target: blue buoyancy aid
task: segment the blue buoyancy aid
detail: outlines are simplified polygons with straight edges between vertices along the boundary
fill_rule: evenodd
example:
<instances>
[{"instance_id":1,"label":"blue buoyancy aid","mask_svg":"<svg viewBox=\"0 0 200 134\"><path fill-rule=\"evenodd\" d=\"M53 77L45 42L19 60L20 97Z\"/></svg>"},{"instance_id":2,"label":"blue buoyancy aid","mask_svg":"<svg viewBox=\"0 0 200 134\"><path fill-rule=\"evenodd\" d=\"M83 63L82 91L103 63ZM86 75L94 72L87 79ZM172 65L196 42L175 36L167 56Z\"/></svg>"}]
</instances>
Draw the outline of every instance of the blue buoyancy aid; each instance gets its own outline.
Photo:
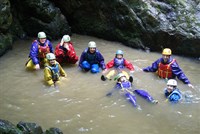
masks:
<instances>
[{"instance_id":1,"label":"blue buoyancy aid","mask_svg":"<svg viewBox=\"0 0 200 134\"><path fill-rule=\"evenodd\" d=\"M52 74L52 78L55 82L56 81L59 79L59 66L56 62L56 64L52 66L46 66L51 70Z\"/></svg>"},{"instance_id":2,"label":"blue buoyancy aid","mask_svg":"<svg viewBox=\"0 0 200 134\"><path fill-rule=\"evenodd\" d=\"M173 90L170 94L167 90L166 88L165 90L165 95L168 99L170 102L175 102L175 103L182 99L182 95L180 91L178 90L180 89L177 89Z\"/></svg>"},{"instance_id":3,"label":"blue buoyancy aid","mask_svg":"<svg viewBox=\"0 0 200 134\"><path fill-rule=\"evenodd\" d=\"M118 59L120 58L114 58L114 64L115 68L122 69L124 68L124 58Z\"/></svg>"}]
</instances>

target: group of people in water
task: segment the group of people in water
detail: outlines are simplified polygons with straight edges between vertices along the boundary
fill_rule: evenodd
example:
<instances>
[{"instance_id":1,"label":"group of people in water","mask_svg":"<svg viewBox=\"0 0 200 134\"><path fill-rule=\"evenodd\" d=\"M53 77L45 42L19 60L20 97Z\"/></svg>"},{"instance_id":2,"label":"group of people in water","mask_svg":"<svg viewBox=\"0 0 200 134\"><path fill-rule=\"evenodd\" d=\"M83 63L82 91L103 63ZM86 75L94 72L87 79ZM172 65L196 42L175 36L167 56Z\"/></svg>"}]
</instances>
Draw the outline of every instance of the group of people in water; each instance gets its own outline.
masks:
<instances>
[{"instance_id":1,"label":"group of people in water","mask_svg":"<svg viewBox=\"0 0 200 134\"><path fill-rule=\"evenodd\" d=\"M97 49L97 45L94 41L90 41L87 48L83 51L79 59L76 53L72 43L69 35L64 35L61 40L56 46L54 51L52 43L48 40L46 34L43 32L39 32L37 39L33 41L30 49L29 58L26 64L26 70L39 70L43 65L44 69L44 79L48 86L55 86L59 85L61 77L67 77L67 75L63 69L62 66L63 63L74 64L78 63L79 68L83 71L94 73L100 73L100 67L102 71L101 80L103 81L110 80L114 77L117 82L112 91L107 94L109 97L117 88L124 92L124 94L131 102L135 106L137 106L136 100L135 93L141 96L147 100L152 103L159 103L146 91L137 89L133 90L132 85L133 79L134 67L132 63L124 58L123 55L124 55L122 50L117 50L114 58L106 64L105 63L104 58L100 51ZM155 72L159 77L167 80L167 87L164 91L164 94L169 101L173 102L177 102L182 99L181 92L178 90L177 85L176 77L184 83L188 85L189 87L194 88L188 79L179 66L175 59L171 57L172 53L171 49L165 48L162 53L162 57L152 63L152 65L145 68L141 69L141 71L148 72ZM130 69L130 73L127 73L124 68Z\"/></svg>"}]
</instances>

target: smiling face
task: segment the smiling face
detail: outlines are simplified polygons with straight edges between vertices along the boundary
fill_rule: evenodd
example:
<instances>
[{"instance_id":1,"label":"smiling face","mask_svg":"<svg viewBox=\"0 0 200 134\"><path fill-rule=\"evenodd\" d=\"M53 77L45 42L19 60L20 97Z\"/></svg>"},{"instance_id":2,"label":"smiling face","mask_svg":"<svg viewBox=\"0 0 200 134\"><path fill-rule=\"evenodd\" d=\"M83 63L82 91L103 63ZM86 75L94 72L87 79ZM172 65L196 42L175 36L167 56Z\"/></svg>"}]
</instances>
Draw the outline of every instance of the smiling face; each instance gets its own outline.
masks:
<instances>
[{"instance_id":1,"label":"smiling face","mask_svg":"<svg viewBox=\"0 0 200 134\"><path fill-rule=\"evenodd\" d=\"M119 54L116 54L116 58L120 59L123 58L123 55Z\"/></svg>"},{"instance_id":2,"label":"smiling face","mask_svg":"<svg viewBox=\"0 0 200 134\"><path fill-rule=\"evenodd\" d=\"M162 57L164 61L164 63L168 62L169 58L170 60L170 55L162 55Z\"/></svg>"},{"instance_id":3,"label":"smiling face","mask_svg":"<svg viewBox=\"0 0 200 134\"><path fill-rule=\"evenodd\" d=\"M46 40L46 38L41 38L39 39L40 43L44 44Z\"/></svg>"},{"instance_id":4,"label":"smiling face","mask_svg":"<svg viewBox=\"0 0 200 134\"><path fill-rule=\"evenodd\" d=\"M170 94L176 87L171 85L167 85L167 90Z\"/></svg>"},{"instance_id":5,"label":"smiling face","mask_svg":"<svg viewBox=\"0 0 200 134\"><path fill-rule=\"evenodd\" d=\"M56 60L54 58L53 60L49 60L49 63L52 65L54 65Z\"/></svg>"},{"instance_id":6,"label":"smiling face","mask_svg":"<svg viewBox=\"0 0 200 134\"><path fill-rule=\"evenodd\" d=\"M91 47L89 49L90 54L91 53L95 53L96 49L97 48Z\"/></svg>"},{"instance_id":7,"label":"smiling face","mask_svg":"<svg viewBox=\"0 0 200 134\"><path fill-rule=\"evenodd\" d=\"M126 76L123 76L118 79L119 82L123 82L127 81Z\"/></svg>"}]
</instances>

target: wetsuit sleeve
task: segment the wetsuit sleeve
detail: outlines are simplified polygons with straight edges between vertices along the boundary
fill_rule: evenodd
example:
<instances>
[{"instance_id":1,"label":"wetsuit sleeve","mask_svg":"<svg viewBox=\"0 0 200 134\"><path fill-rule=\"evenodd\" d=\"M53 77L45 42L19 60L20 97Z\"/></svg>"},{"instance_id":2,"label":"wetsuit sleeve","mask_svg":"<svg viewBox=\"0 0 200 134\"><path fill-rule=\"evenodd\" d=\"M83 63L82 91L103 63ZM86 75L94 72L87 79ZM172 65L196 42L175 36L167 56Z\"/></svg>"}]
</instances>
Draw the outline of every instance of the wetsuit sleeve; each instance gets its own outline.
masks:
<instances>
[{"instance_id":1,"label":"wetsuit sleeve","mask_svg":"<svg viewBox=\"0 0 200 134\"><path fill-rule=\"evenodd\" d=\"M71 42L69 45L69 49L67 53L70 58L72 58L76 56L76 53L74 48Z\"/></svg>"},{"instance_id":2,"label":"wetsuit sleeve","mask_svg":"<svg viewBox=\"0 0 200 134\"><path fill-rule=\"evenodd\" d=\"M120 83L116 83L115 87L113 88L116 89L122 89L122 88Z\"/></svg>"},{"instance_id":3,"label":"wetsuit sleeve","mask_svg":"<svg viewBox=\"0 0 200 134\"><path fill-rule=\"evenodd\" d=\"M47 67L45 67L44 70L44 80L49 83L53 84L54 83L52 79L51 70Z\"/></svg>"},{"instance_id":4,"label":"wetsuit sleeve","mask_svg":"<svg viewBox=\"0 0 200 134\"><path fill-rule=\"evenodd\" d=\"M48 45L50 49L50 52L53 53L54 53L54 51L52 43L48 40L46 41L48 41Z\"/></svg>"},{"instance_id":5,"label":"wetsuit sleeve","mask_svg":"<svg viewBox=\"0 0 200 134\"><path fill-rule=\"evenodd\" d=\"M114 59L110 61L106 64L106 68L109 69L113 67L114 65Z\"/></svg>"},{"instance_id":6,"label":"wetsuit sleeve","mask_svg":"<svg viewBox=\"0 0 200 134\"><path fill-rule=\"evenodd\" d=\"M107 96L111 96L115 90L120 89L121 89L121 87L119 83L115 83L117 84L112 88L112 90L105 95Z\"/></svg>"},{"instance_id":7,"label":"wetsuit sleeve","mask_svg":"<svg viewBox=\"0 0 200 134\"><path fill-rule=\"evenodd\" d=\"M38 46L36 41L34 41L31 46L30 51L29 57L30 57L35 65L38 64L39 64L38 53Z\"/></svg>"},{"instance_id":8,"label":"wetsuit sleeve","mask_svg":"<svg viewBox=\"0 0 200 134\"><path fill-rule=\"evenodd\" d=\"M98 53L98 59L100 66L102 69L102 70L106 69L106 67L103 56L102 55L99 51Z\"/></svg>"},{"instance_id":9,"label":"wetsuit sleeve","mask_svg":"<svg viewBox=\"0 0 200 134\"><path fill-rule=\"evenodd\" d=\"M57 57L64 57L64 52L62 48L64 47L60 46L60 44L57 44L55 51L56 58Z\"/></svg>"},{"instance_id":10,"label":"wetsuit sleeve","mask_svg":"<svg viewBox=\"0 0 200 134\"><path fill-rule=\"evenodd\" d=\"M64 77L68 76L67 75L63 69L59 63L59 65L60 75Z\"/></svg>"},{"instance_id":11,"label":"wetsuit sleeve","mask_svg":"<svg viewBox=\"0 0 200 134\"><path fill-rule=\"evenodd\" d=\"M80 58L79 63L79 67L83 68L82 67L82 62L86 59L84 58L86 53L87 52L83 51Z\"/></svg>"},{"instance_id":12,"label":"wetsuit sleeve","mask_svg":"<svg viewBox=\"0 0 200 134\"><path fill-rule=\"evenodd\" d=\"M156 72L158 70L158 66L161 61L159 58L158 60L156 60L153 64L152 62L152 66L149 66L145 68L143 68L143 71L148 72Z\"/></svg>"},{"instance_id":13,"label":"wetsuit sleeve","mask_svg":"<svg viewBox=\"0 0 200 134\"><path fill-rule=\"evenodd\" d=\"M125 59L124 58L124 63L125 67L129 69L130 71L134 71L134 68L132 63Z\"/></svg>"},{"instance_id":14,"label":"wetsuit sleeve","mask_svg":"<svg viewBox=\"0 0 200 134\"><path fill-rule=\"evenodd\" d=\"M181 69L176 61L175 62L171 64L171 68L174 75L180 80L184 83L186 84L190 84L190 81L189 80Z\"/></svg>"}]
</instances>

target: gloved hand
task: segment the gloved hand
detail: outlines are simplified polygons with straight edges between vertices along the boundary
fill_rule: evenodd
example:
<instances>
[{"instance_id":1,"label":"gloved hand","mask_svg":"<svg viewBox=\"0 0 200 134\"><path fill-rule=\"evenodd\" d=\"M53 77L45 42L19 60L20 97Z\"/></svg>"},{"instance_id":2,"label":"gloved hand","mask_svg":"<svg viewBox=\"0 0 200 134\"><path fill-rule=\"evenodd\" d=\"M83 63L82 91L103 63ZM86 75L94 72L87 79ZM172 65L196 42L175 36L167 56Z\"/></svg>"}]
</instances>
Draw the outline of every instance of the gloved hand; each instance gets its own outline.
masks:
<instances>
[{"instance_id":1,"label":"gloved hand","mask_svg":"<svg viewBox=\"0 0 200 134\"><path fill-rule=\"evenodd\" d=\"M110 92L105 95L107 96L111 96L113 94Z\"/></svg>"}]
</instances>

